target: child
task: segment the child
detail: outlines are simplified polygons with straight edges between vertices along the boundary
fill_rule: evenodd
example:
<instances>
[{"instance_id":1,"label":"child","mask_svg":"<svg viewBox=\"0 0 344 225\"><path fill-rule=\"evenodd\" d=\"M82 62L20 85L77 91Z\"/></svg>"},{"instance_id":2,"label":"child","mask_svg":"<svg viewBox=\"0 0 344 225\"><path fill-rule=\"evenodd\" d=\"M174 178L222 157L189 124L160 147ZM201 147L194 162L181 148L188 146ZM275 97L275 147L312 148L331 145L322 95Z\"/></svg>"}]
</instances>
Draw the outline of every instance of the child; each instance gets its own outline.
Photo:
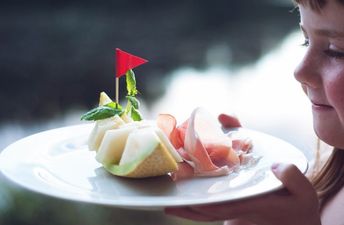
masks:
<instances>
[{"instance_id":1,"label":"child","mask_svg":"<svg viewBox=\"0 0 344 225\"><path fill-rule=\"evenodd\" d=\"M309 181L294 165L274 164L271 168L276 177L284 184L285 189L280 191L248 199L232 202L227 202L212 205L189 207L167 208L165 213L199 221L217 221L226 220L225 225L246 225L250 224L265 225L327 225L344 224L344 110L344 0L295 0L301 15L300 26L305 38L306 54L295 71L295 78L301 83L302 87L312 104L313 122L314 129L319 139L334 147L332 154L320 172ZM225 126L241 125L232 118L225 115L219 115L220 122Z\"/></svg>"}]
</instances>

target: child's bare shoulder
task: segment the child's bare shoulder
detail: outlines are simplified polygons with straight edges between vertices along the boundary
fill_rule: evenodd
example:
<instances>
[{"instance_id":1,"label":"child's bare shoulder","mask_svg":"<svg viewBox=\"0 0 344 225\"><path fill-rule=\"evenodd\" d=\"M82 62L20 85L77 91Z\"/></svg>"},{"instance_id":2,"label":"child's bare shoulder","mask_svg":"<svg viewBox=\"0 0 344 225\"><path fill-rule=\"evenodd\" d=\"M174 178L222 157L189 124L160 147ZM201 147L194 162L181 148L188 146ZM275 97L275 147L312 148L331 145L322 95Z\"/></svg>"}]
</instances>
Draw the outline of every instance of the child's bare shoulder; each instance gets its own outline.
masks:
<instances>
[{"instance_id":1,"label":"child's bare shoulder","mask_svg":"<svg viewBox=\"0 0 344 225\"><path fill-rule=\"evenodd\" d=\"M343 212L344 204L344 187L342 187L342 188L335 196L335 197L328 202L323 209L321 214L322 220L322 224L325 225L344 225L344 216Z\"/></svg>"}]
</instances>

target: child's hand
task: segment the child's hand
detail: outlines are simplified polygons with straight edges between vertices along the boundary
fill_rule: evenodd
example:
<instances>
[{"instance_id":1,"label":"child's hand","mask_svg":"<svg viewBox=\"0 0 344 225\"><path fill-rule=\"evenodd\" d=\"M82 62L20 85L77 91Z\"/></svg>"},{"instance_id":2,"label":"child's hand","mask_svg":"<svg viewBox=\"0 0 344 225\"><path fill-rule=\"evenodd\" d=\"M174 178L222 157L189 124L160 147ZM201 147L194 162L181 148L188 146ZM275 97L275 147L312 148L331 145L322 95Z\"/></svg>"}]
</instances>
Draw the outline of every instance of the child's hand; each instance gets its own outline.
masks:
<instances>
[{"instance_id":1,"label":"child's hand","mask_svg":"<svg viewBox=\"0 0 344 225\"><path fill-rule=\"evenodd\" d=\"M315 191L306 177L294 165L278 164L272 165L272 170L275 175L283 184L285 189L256 197L231 202L227 202L209 205L174 208L169 208L165 209L165 213L189 219L199 221L217 221L235 219L241 219L258 225L262 224L267 225L321 225L320 219L318 199Z\"/></svg>"}]
</instances>

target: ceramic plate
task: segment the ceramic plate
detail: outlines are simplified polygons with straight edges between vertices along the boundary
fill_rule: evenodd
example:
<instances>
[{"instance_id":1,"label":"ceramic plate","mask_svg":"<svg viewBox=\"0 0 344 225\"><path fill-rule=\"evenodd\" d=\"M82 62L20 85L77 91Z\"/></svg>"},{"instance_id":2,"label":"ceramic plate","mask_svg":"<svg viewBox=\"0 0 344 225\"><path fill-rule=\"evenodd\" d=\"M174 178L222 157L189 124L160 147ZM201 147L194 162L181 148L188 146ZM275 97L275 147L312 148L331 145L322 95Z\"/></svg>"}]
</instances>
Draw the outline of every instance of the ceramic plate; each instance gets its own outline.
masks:
<instances>
[{"instance_id":1,"label":"ceramic plate","mask_svg":"<svg viewBox=\"0 0 344 225\"><path fill-rule=\"evenodd\" d=\"M95 152L89 151L86 144L88 136L93 126L92 124L86 124L50 130L27 137L12 144L2 151L0 155L0 169L5 176L19 185L30 190L47 195L70 200L134 209L157 210L167 207L214 203L250 197L276 190L282 187L280 181L276 179L270 170L272 162L280 162L293 163L304 173L308 166L307 160L301 151L285 141L263 133L247 129L238 129L235 134L251 138L253 142L253 152L255 156L261 157L257 164L227 176L208 178L194 178L177 182L173 182L168 175L159 177L143 179L132 179L116 177L108 173L95 159Z\"/></svg>"}]
</instances>

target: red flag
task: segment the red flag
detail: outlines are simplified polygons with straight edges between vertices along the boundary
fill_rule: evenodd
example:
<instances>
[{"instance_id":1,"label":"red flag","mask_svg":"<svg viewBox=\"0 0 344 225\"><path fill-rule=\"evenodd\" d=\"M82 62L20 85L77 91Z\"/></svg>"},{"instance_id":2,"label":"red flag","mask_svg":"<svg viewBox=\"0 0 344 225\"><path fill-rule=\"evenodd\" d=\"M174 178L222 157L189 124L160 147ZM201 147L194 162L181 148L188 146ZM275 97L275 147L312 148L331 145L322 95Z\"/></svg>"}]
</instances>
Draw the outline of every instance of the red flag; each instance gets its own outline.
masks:
<instances>
[{"instance_id":1,"label":"red flag","mask_svg":"<svg viewBox=\"0 0 344 225\"><path fill-rule=\"evenodd\" d=\"M127 71L143 64L149 61L134 55L128 53L118 48L116 48L116 77L118 78L126 74Z\"/></svg>"}]
</instances>

